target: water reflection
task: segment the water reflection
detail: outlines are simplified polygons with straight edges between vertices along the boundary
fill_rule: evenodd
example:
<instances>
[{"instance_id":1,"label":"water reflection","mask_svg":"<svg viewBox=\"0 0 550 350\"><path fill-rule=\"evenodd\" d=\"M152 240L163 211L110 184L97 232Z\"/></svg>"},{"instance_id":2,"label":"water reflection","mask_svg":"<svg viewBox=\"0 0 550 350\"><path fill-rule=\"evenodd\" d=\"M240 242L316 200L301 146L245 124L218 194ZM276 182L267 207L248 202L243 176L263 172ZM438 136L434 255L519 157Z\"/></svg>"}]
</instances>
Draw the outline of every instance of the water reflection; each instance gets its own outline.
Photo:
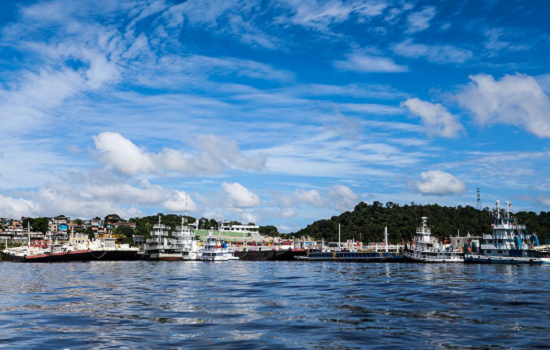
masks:
<instances>
[{"instance_id":1,"label":"water reflection","mask_svg":"<svg viewBox=\"0 0 550 350\"><path fill-rule=\"evenodd\" d=\"M139 262L97 262L81 264L0 264L0 346L8 348L184 348L315 348L330 349L376 347L441 347L466 348L490 346L528 348L547 344L548 325L539 321L550 317L547 269L543 266L489 266L454 264L356 264L269 262L182 263Z\"/></svg>"}]
</instances>

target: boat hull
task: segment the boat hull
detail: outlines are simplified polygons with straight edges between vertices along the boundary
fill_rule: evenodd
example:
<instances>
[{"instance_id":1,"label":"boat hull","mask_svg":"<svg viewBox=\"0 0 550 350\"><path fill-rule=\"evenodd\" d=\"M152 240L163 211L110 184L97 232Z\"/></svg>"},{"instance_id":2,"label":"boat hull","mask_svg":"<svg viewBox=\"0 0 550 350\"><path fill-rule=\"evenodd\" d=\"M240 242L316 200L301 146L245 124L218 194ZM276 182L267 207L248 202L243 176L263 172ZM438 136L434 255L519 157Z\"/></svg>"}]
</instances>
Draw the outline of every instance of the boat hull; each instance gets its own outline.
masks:
<instances>
[{"instance_id":1,"label":"boat hull","mask_svg":"<svg viewBox=\"0 0 550 350\"><path fill-rule=\"evenodd\" d=\"M23 256L10 254L6 253L2 253L2 257L3 261L20 262L31 263L54 262L80 262L89 261L92 259L90 249L85 251L79 251L59 253L47 254L43 254L31 256Z\"/></svg>"},{"instance_id":2,"label":"boat hull","mask_svg":"<svg viewBox=\"0 0 550 350\"><path fill-rule=\"evenodd\" d=\"M425 263L464 263L464 254L458 255L455 254L455 258L447 257L442 257L441 255L438 257L427 257L415 255L410 252L403 252L404 261L410 262Z\"/></svg>"},{"instance_id":3,"label":"boat hull","mask_svg":"<svg viewBox=\"0 0 550 350\"><path fill-rule=\"evenodd\" d=\"M397 262L403 262L403 256L397 254L392 252L384 253L386 252L313 252L308 255L295 258L301 261L324 261L341 262L374 263Z\"/></svg>"},{"instance_id":4,"label":"boat hull","mask_svg":"<svg viewBox=\"0 0 550 350\"><path fill-rule=\"evenodd\" d=\"M540 258L532 257L509 257L495 256L473 255L466 255L465 258L465 263L488 264L525 264L536 265L544 263Z\"/></svg>"},{"instance_id":5,"label":"boat hull","mask_svg":"<svg viewBox=\"0 0 550 350\"><path fill-rule=\"evenodd\" d=\"M263 251L255 250L245 250L243 251L236 251L234 255L243 261L294 261L300 256L307 256L307 250L261 250Z\"/></svg>"},{"instance_id":6,"label":"boat hull","mask_svg":"<svg viewBox=\"0 0 550 350\"><path fill-rule=\"evenodd\" d=\"M95 261L95 260L104 261L126 261L137 260L142 259L137 250L115 250L117 251L107 250L103 251L97 250L99 251L92 251L90 260Z\"/></svg>"}]
</instances>

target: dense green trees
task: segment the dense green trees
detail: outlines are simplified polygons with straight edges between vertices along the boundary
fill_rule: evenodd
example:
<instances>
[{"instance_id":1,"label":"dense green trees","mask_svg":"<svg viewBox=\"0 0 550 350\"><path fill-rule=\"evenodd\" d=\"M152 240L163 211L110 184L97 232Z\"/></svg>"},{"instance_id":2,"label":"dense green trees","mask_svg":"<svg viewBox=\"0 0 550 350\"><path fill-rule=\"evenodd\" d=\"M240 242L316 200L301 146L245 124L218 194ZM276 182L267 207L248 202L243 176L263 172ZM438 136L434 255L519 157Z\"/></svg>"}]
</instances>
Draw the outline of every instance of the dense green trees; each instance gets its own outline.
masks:
<instances>
[{"instance_id":1,"label":"dense green trees","mask_svg":"<svg viewBox=\"0 0 550 350\"><path fill-rule=\"evenodd\" d=\"M91 227L88 227L85 232L85 233L88 237L91 240L95 238L95 235Z\"/></svg>"},{"instance_id":2,"label":"dense green trees","mask_svg":"<svg viewBox=\"0 0 550 350\"><path fill-rule=\"evenodd\" d=\"M479 235L491 232L491 223L489 207L480 211L470 206L446 207L435 204L431 205L405 205L401 206L395 203L389 202L384 205L379 202L375 202L370 205L361 201L352 212L346 212L327 220L318 220L292 235L299 236L310 236L316 239L322 238L326 241L336 241L338 237L338 224L341 224L342 241L353 238L357 240L361 238L363 242L379 242L383 240L384 234L384 226L388 227L390 242L399 243L403 241L408 241L415 235L416 227L420 226L422 216L428 216L428 224L432 230L432 234L440 238L454 236L460 231L460 235ZM550 213L519 212L515 215L520 223L525 223L530 232L537 231L543 243L546 237L550 237Z\"/></svg>"},{"instance_id":3,"label":"dense green trees","mask_svg":"<svg viewBox=\"0 0 550 350\"><path fill-rule=\"evenodd\" d=\"M267 236L276 237L280 235L276 226L270 225L266 225L268 226L260 226L259 229L259 233L262 235Z\"/></svg>"},{"instance_id":4,"label":"dense green trees","mask_svg":"<svg viewBox=\"0 0 550 350\"><path fill-rule=\"evenodd\" d=\"M40 218L26 218L23 222L23 227L26 231L27 225L30 224L31 230L34 232L39 232L46 233L48 230L48 219L43 217L38 217Z\"/></svg>"}]
</instances>

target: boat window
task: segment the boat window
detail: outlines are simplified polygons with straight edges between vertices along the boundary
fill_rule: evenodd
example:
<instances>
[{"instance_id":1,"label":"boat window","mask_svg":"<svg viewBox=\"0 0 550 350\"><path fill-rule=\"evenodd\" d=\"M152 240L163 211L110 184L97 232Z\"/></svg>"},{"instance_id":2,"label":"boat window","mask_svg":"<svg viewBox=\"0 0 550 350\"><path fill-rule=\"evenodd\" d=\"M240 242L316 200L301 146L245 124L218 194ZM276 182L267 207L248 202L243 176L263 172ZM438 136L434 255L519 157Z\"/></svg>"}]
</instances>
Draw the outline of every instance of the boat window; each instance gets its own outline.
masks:
<instances>
[{"instance_id":1,"label":"boat window","mask_svg":"<svg viewBox=\"0 0 550 350\"><path fill-rule=\"evenodd\" d=\"M491 250L486 250L486 253L491 253Z\"/></svg>"},{"instance_id":2,"label":"boat window","mask_svg":"<svg viewBox=\"0 0 550 350\"><path fill-rule=\"evenodd\" d=\"M498 250L497 252L498 254L502 254L502 250Z\"/></svg>"},{"instance_id":3,"label":"boat window","mask_svg":"<svg viewBox=\"0 0 550 350\"><path fill-rule=\"evenodd\" d=\"M500 239L499 238L498 243L503 243L503 241L504 240Z\"/></svg>"}]
</instances>

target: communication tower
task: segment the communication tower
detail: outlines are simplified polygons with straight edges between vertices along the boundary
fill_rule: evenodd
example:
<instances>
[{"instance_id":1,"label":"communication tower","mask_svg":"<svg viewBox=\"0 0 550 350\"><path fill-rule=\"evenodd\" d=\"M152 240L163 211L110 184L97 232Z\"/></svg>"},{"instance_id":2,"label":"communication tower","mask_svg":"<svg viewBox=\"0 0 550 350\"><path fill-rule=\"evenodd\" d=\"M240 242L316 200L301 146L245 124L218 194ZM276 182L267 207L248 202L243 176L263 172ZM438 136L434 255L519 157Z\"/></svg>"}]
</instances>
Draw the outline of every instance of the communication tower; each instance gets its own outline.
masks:
<instances>
[{"instance_id":1,"label":"communication tower","mask_svg":"<svg viewBox=\"0 0 550 350\"><path fill-rule=\"evenodd\" d=\"M481 189L477 188L477 209L480 210L482 209L481 201L480 196L480 190Z\"/></svg>"}]
</instances>

